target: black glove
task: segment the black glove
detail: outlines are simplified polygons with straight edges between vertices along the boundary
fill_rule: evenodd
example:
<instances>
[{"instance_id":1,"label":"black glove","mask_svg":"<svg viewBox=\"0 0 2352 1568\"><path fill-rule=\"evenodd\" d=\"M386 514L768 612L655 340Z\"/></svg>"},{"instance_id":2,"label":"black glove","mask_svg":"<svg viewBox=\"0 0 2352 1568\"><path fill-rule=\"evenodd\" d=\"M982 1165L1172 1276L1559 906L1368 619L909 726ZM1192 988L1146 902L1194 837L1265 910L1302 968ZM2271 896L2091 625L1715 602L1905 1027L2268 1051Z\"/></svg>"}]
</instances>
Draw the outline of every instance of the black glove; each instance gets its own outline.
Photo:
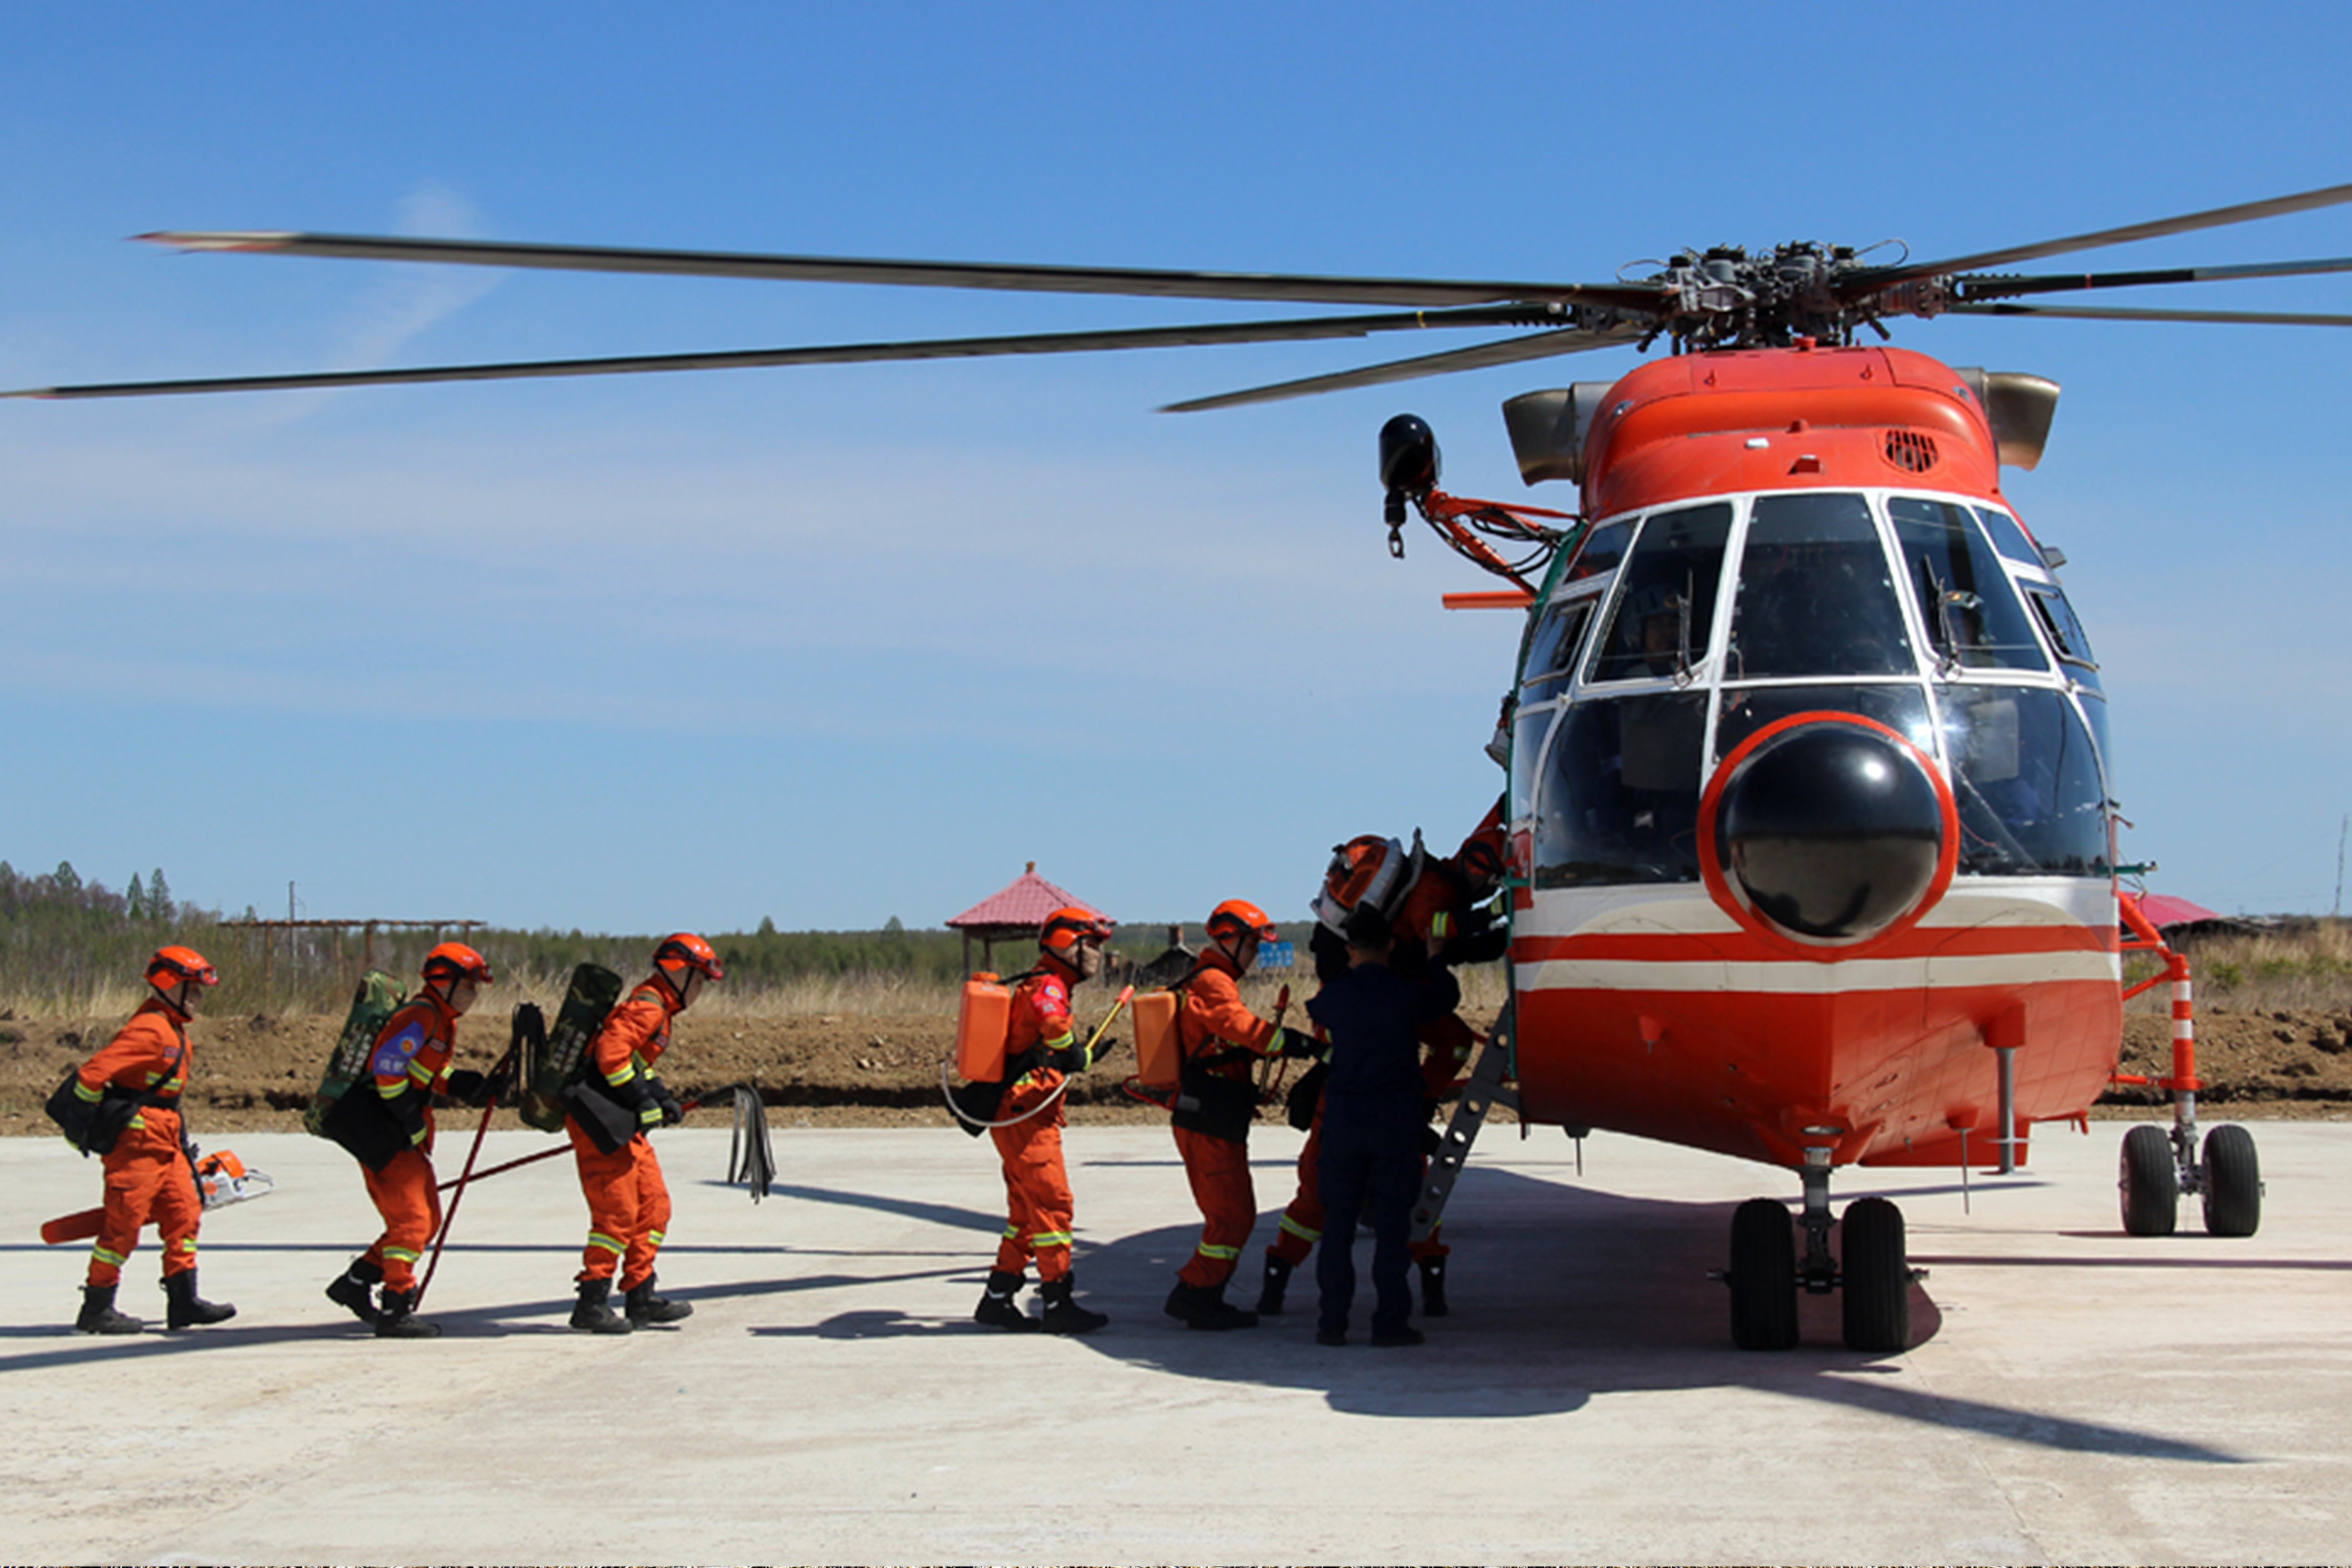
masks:
<instances>
[{"instance_id":1,"label":"black glove","mask_svg":"<svg viewBox=\"0 0 2352 1568\"><path fill-rule=\"evenodd\" d=\"M500 1058L485 1079L483 1086L484 1104L495 1103L505 1096L519 1076L520 1057L511 1052Z\"/></svg>"},{"instance_id":2,"label":"black glove","mask_svg":"<svg viewBox=\"0 0 2352 1568\"><path fill-rule=\"evenodd\" d=\"M483 1104L483 1093L487 1079L482 1072L473 1069L454 1069L447 1073L443 1092L446 1098L457 1102L470 1105Z\"/></svg>"},{"instance_id":3,"label":"black glove","mask_svg":"<svg viewBox=\"0 0 2352 1568\"><path fill-rule=\"evenodd\" d=\"M657 1079L647 1079L647 1088L660 1113L660 1122L664 1127L678 1125L683 1121L685 1110L677 1097Z\"/></svg>"},{"instance_id":4,"label":"black glove","mask_svg":"<svg viewBox=\"0 0 2352 1568\"><path fill-rule=\"evenodd\" d=\"M1106 1036L1094 1043L1087 1057L1086 1066L1090 1066L1106 1058L1119 1046L1120 1042L1117 1037Z\"/></svg>"},{"instance_id":5,"label":"black glove","mask_svg":"<svg viewBox=\"0 0 2352 1568\"><path fill-rule=\"evenodd\" d=\"M1279 1054L1283 1057L1298 1059L1312 1059L1320 1055L1320 1049L1311 1035L1304 1031L1286 1026L1280 1029Z\"/></svg>"}]
</instances>

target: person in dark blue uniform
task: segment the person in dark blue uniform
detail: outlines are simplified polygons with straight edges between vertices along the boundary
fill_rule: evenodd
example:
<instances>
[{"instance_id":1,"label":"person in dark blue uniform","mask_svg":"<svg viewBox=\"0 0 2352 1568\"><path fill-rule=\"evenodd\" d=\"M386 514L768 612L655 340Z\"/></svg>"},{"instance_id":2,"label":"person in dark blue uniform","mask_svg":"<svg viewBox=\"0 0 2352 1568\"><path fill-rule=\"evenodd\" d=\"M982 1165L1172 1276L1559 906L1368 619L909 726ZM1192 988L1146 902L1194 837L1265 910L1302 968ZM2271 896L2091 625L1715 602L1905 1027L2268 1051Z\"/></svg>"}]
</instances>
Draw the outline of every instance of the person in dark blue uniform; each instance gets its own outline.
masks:
<instances>
[{"instance_id":1,"label":"person in dark blue uniform","mask_svg":"<svg viewBox=\"0 0 2352 1568\"><path fill-rule=\"evenodd\" d=\"M1330 1038L1318 1180L1327 1217L1317 1268L1319 1300L1318 1343L1344 1345L1356 1282L1351 1244L1360 1216L1374 1230L1372 1344L1401 1347L1423 1342L1423 1335L1409 1324L1410 1215L1420 1179L1422 1138L1426 1120L1418 1032L1423 1024L1454 1012L1460 989L1449 969L1433 962L1419 980L1406 980L1387 966L1394 942L1387 921L1375 910L1360 906L1345 923L1349 967L1307 1004L1308 1014ZM1432 958L1444 939L1433 938Z\"/></svg>"}]
</instances>

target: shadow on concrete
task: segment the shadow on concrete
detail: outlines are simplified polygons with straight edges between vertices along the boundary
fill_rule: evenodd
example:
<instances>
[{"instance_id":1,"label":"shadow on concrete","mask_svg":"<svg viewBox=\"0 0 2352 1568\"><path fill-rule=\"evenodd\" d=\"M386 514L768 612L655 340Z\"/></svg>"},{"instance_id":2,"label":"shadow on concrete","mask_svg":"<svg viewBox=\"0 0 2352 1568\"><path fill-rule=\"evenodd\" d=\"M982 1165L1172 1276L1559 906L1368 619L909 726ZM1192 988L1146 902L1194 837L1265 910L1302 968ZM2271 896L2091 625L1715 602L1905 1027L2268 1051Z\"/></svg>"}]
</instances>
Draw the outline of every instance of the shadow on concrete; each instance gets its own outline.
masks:
<instances>
[{"instance_id":1,"label":"shadow on concrete","mask_svg":"<svg viewBox=\"0 0 2352 1568\"><path fill-rule=\"evenodd\" d=\"M1726 1265L1733 1205L1630 1198L1475 1165L1464 1174L1448 1218L1450 1317L1415 1321L1429 1336L1423 1347L1376 1350L1368 1344L1370 1237L1356 1244L1359 1291L1352 1343L1339 1348L1315 1344L1312 1263L1292 1280L1286 1312L1251 1330L1213 1334L1188 1331L1162 1314L1160 1304L1200 1234L1196 1221L1080 1246L1075 1265L1080 1300L1112 1316L1108 1328L1072 1342L1095 1353L1183 1377L1320 1391L1334 1408L1371 1416L1504 1418L1575 1413L1603 1394L1742 1387L2055 1449L2230 1465L2239 1457L2191 1440L1926 1392L1900 1380L1900 1361L1844 1349L1838 1297L1801 1297L1801 1345L1789 1353L1742 1352L1731 1345L1727 1292L1707 1274ZM933 1321L869 1309L806 1327L752 1330L761 1335L861 1340L942 1333L1002 1334L962 1321ZM1243 1306L1254 1302L1276 1215L1263 1215L1228 1296ZM995 1233L996 1217L840 1193L809 1195L916 1214ZM1912 1288L1914 1344L1933 1338L1942 1314L1920 1286ZM976 1291L987 1263L983 1253L966 1272ZM1277 1176L1261 1188L1286 1194L1287 1182ZM1074 1174L1084 1215L1084 1168Z\"/></svg>"}]
</instances>

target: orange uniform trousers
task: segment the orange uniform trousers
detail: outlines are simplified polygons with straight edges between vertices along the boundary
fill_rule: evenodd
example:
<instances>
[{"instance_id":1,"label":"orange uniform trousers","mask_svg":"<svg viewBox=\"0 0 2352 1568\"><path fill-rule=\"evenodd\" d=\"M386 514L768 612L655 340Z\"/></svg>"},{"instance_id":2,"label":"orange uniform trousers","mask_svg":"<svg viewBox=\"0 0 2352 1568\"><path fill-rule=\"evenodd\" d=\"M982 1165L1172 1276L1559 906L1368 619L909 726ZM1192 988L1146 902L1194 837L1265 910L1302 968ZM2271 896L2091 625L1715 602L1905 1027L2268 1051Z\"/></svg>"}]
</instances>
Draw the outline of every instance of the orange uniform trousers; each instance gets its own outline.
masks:
<instances>
[{"instance_id":1,"label":"orange uniform trousers","mask_svg":"<svg viewBox=\"0 0 2352 1568\"><path fill-rule=\"evenodd\" d=\"M1221 1138L1181 1126L1172 1131L1196 1203L1203 1217L1202 1234L1193 1254L1179 1272L1179 1279L1187 1285L1221 1290L1233 1274L1256 1219L1256 1206L1245 1142Z\"/></svg>"},{"instance_id":2,"label":"orange uniform trousers","mask_svg":"<svg viewBox=\"0 0 2352 1568\"><path fill-rule=\"evenodd\" d=\"M672 1213L670 1195L650 1140L635 1136L611 1155L602 1152L576 1121L567 1121L567 1132L573 1146L580 1180L590 1212L590 1228L578 1282L612 1279L618 1268L622 1289L633 1289L650 1277Z\"/></svg>"},{"instance_id":3,"label":"orange uniform trousers","mask_svg":"<svg viewBox=\"0 0 2352 1568\"><path fill-rule=\"evenodd\" d=\"M104 1156L104 1215L93 1248L85 1282L101 1288L117 1285L122 1266L135 1247L142 1225L155 1223L164 1248L163 1272L167 1277L194 1268L202 1205L181 1145L181 1124L178 1112L151 1106L139 1112L144 1126L125 1128L112 1150Z\"/></svg>"},{"instance_id":4,"label":"orange uniform trousers","mask_svg":"<svg viewBox=\"0 0 2352 1568\"><path fill-rule=\"evenodd\" d=\"M1008 1221L1001 1238L994 1268L1001 1272L1023 1275L1033 1258L1041 1282L1052 1283L1070 1274L1074 1204L1066 1175L1062 1145L1063 1108L1058 1104L1027 1120L991 1129L991 1135L1001 1159L1007 1194ZM1039 1104L1051 1090L1051 1083L1030 1082L1005 1094L997 1118L1013 1118Z\"/></svg>"},{"instance_id":5,"label":"orange uniform trousers","mask_svg":"<svg viewBox=\"0 0 2352 1568\"><path fill-rule=\"evenodd\" d=\"M412 1147L394 1155L381 1173L362 1166L368 1194L384 1223L384 1230L363 1257L383 1270L383 1288L389 1294L404 1293L415 1285L415 1265L439 1229L441 1211L434 1169L425 1151Z\"/></svg>"}]
</instances>

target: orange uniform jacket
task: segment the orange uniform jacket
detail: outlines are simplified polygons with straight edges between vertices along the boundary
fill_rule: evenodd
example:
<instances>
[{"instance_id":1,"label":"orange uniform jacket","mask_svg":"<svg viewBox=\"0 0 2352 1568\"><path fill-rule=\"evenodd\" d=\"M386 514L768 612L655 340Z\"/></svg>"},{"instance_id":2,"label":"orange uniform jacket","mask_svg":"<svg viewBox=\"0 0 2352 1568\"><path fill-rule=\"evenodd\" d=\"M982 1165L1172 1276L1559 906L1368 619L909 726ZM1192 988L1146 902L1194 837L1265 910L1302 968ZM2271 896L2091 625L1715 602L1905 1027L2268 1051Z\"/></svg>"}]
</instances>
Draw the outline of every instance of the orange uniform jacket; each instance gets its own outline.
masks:
<instances>
[{"instance_id":1,"label":"orange uniform jacket","mask_svg":"<svg viewBox=\"0 0 2352 1568\"><path fill-rule=\"evenodd\" d=\"M179 1127L177 1102L186 1079L190 1058L184 1022L163 1001L152 997L142 1003L118 1035L82 1066L77 1076L76 1096L89 1104L97 1105L109 1087L152 1097L163 1103L140 1109L128 1122L126 1131L147 1129L151 1124L170 1131L175 1147Z\"/></svg>"},{"instance_id":2,"label":"orange uniform jacket","mask_svg":"<svg viewBox=\"0 0 2352 1568\"><path fill-rule=\"evenodd\" d=\"M369 1065L377 1095L408 1131L412 1146L430 1153L434 1127L430 1102L432 1095L444 1086L453 1049L457 1017L430 989L395 1012L380 1032Z\"/></svg>"},{"instance_id":3,"label":"orange uniform jacket","mask_svg":"<svg viewBox=\"0 0 2352 1568\"><path fill-rule=\"evenodd\" d=\"M1206 953L1186 984L1177 1022L1181 1054L1187 1066L1200 1062L1202 1069L1218 1077L1245 1079L1250 1076L1251 1063L1233 1054L1233 1048L1261 1058L1279 1048L1280 1031L1276 1026L1259 1018L1242 1003L1234 973L1220 951ZM1201 1063L1201 1058L1216 1058L1222 1051L1229 1059Z\"/></svg>"},{"instance_id":4,"label":"orange uniform jacket","mask_svg":"<svg viewBox=\"0 0 2352 1568\"><path fill-rule=\"evenodd\" d=\"M603 1152L576 1116L567 1127L590 1215L590 1227L577 1279L583 1282L619 1276L625 1291L650 1278L673 1211L664 1177L650 1140L635 1135L610 1154ZM609 1015L591 1047L586 1067L614 1100L635 1110L640 1133L661 1123L661 1108L649 1089L654 1068L667 1048L678 1000L666 984L648 980Z\"/></svg>"},{"instance_id":5,"label":"orange uniform jacket","mask_svg":"<svg viewBox=\"0 0 2352 1568\"><path fill-rule=\"evenodd\" d=\"M623 1103L637 1106L640 1129L660 1125L661 1114L646 1086L656 1065L668 1047L676 1001L664 986L649 983L638 986L607 1018L592 1045L589 1068Z\"/></svg>"},{"instance_id":6,"label":"orange uniform jacket","mask_svg":"<svg viewBox=\"0 0 2352 1568\"><path fill-rule=\"evenodd\" d=\"M1034 1258L1041 1281L1056 1281L1069 1275L1075 1210L1061 1147L1061 1131L1066 1121L1064 1103L1057 1097L1050 1108L1016 1121L1051 1096L1066 1077L1059 1068L1042 1062L1013 1078L996 1115L1011 1124L992 1128L990 1136L1000 1156L1007 1192L1008 1221L1001 1237L995 1269L1021 1275ZM1013 993L1006 1046L1008 1064L1027 1053L1069 1050L1080 1045L1074 1033L1067 980L1049 967L1021 981Z\"/></svg>"}]
</instances>

